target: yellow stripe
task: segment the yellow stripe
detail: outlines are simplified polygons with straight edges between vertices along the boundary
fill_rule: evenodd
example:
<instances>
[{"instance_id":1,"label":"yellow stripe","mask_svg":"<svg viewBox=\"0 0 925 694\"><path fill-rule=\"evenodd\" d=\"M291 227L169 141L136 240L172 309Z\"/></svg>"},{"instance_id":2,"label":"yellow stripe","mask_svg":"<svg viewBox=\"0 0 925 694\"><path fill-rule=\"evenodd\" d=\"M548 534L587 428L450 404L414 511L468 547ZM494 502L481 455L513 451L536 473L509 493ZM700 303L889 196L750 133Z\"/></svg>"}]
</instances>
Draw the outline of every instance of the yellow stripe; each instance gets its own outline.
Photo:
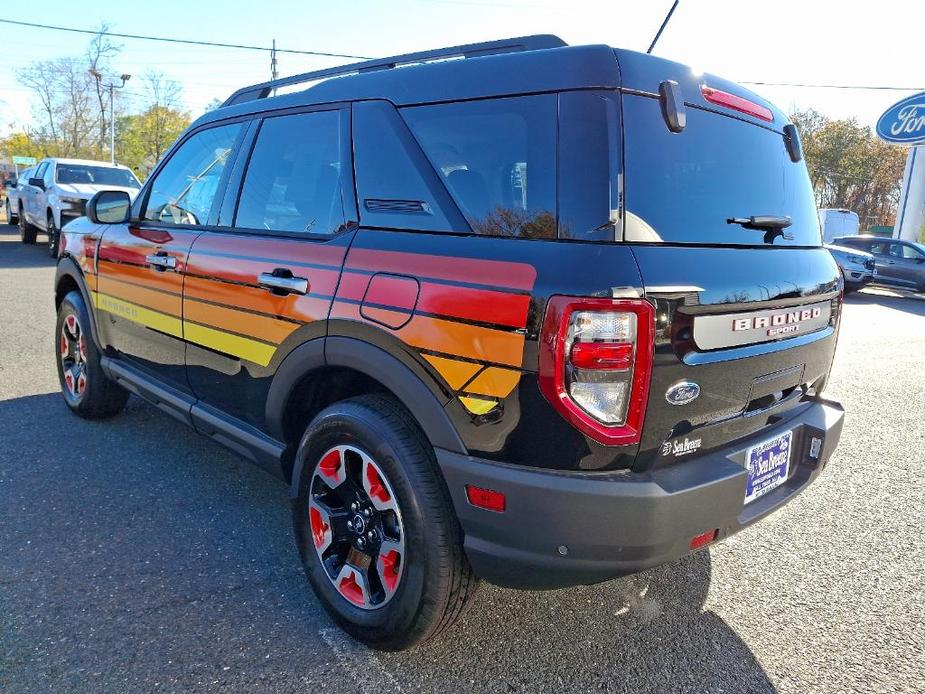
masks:
<instances>
[{"instance_id":1,"label":"yellow stripe","mask_svg":"<svg viewBox=\"0 0 925 694\"><path fill-rule=\"evenodd\" d=\"M459 399L465 408L472 413L478 415L482 415L492 410L497 404L497 402L489 400L484 400L479 398L460 396Z\"/></svg>"},{"instance_id":2,"label":"yellow stripe","mask_svg":"<svg viewBox=\"0 0 925 694\"><path fill-rule=\"evenodd\" d=\"M276 352L276 346L189 322L183 322L179 319L105 294L93 292L94 303L97 308L164 333L251 361L261 366L267 366Z\"/></svg>"},{"instance_id":3,"label":"yellow stripe","mask_svg":"<svg viewBox=\"0 0 925 694\"><path fill-rule=\"evenodd\" d=\"M151 328L155 330L181 338L183 337L182 323L180 319L109 295L93 292L94 305L99 309Z\"/></svg>"},{"instance_id":4,"label":"yellow stripe","mask_svg":"<svg viewBox=\"0 0 925 694\"><path fill-rule=\"evenodd\" d=\"M455 360L424 354L423 357L437 370L452 389L457 390L463 386L482 366L479 364Z\"/></svg>"},{"instance_id":5,"label":"yellow stripe","mask_svg":"<svg viewBox=\"0 0 925 694\"><path fill-rule=\"evenodd\" d=\"M193 323L184 322L185 337L189 341L203 345L224 353L233 355L255 363L261 366L267 366L276 352L276 346L267 344L243 337Z\"/></svg>"}]
</instances>

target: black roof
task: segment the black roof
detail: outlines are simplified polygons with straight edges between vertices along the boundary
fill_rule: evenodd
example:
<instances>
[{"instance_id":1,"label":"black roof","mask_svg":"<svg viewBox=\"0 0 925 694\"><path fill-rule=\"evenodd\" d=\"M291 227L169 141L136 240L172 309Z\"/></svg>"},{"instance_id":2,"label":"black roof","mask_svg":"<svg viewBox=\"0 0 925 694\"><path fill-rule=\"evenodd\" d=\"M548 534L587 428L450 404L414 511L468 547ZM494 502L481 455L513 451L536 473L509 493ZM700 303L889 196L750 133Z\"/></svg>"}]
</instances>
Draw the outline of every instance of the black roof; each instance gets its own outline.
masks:
<instances>
[{"instance_id":1,"label":"black roof","mask_svg":"<svg viewBox=\"0 0 925 694\"><path fill-rule=\"evenodd\" d=\"M697 75L685 66L653 56L603 45L569 46L556 36L541 35L447 48L346 65L242 88L233 94L222 106L201 116L193 126L230 117L284 108L327 103L374 99L388 100L397 106L586 88L623 88L657 94L660 81L667 79L679 81L685 101L710 108L700 95L700 84L706 80L711 86L734 93L772 108L778 129L787 121L786 117L765 100L740 86L711 75ZM270 97L273 88L313 82L306 90Z\"/></svg>"}]
</instances>

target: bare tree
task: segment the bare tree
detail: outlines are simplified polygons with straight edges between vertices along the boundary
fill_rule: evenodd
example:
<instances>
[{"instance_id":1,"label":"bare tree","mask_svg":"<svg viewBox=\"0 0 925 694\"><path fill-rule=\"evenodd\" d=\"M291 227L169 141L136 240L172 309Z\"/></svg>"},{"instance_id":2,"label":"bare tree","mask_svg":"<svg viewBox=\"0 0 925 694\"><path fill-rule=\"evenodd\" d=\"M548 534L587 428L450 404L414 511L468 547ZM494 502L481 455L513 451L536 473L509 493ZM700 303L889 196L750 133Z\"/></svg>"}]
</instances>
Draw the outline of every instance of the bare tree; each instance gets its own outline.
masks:
<instances>
[{"instance_id":1,"label":"bare tree","mask_svg":"<svg viewBox=\"0 0 925 694\"><path fill-rule=\"evenodd\" d=\"M113 76L109 74L109 61L119 53L122 48L112 42L107 34L110 28L108 24L101 23L98 31L89 44L85 55L88 67L88 72L95 73L102 77L92 79L99 116L99 132L97 140L97 156L102 160L104 144L107 140L108 135L107 102L107 91L103 86L104 79L111 82Z\"/></svg>"}]
</instances>

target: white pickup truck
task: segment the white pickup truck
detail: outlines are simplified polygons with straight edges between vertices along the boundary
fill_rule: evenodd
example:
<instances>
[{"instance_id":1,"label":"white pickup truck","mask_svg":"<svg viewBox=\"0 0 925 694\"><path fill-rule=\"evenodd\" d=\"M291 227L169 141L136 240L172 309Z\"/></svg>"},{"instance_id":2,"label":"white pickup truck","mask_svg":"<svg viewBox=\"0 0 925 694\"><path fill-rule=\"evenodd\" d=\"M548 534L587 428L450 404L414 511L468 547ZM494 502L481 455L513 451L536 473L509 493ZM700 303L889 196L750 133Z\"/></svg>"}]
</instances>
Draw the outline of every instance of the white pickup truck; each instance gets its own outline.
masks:
<instances>
[{"instance_id":1,"label":"white pickup truck","mask_svg":"<svg viewBox=\"0 0 925 694\"><path fill-rule=\"evenodd\" d=\"M99 190L125 190L133 200L141 185L129 168L121 165L89 160L54 158L45 158L31 172L28 178L22 176L17 187L18 195L18 209L12 213L17 217L22 242L29 244L35 243L37 231L42 231L48 234L48 246L50 255L57 258L60 229L69 222L84 215L87 201Z\"/></svg>"}]
</instances>

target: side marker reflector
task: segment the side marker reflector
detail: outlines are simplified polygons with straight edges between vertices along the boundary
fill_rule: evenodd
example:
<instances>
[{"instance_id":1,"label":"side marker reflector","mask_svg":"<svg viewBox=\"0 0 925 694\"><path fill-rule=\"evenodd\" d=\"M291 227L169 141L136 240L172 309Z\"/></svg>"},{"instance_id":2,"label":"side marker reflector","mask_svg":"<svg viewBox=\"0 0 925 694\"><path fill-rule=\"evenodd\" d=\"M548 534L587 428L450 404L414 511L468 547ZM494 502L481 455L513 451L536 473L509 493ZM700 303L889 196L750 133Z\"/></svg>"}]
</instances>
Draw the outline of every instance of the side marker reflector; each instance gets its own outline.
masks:
<instances>
[{"instance_id":1,"label":"side marker reflector","mask_svg":"<svg viewBox=\"0 0 925 694\"><path fill-rule=\"evenodd\" d=\"M504 494L500 492L471 485L466 485L466 491L467 499L472 506L496 512L504 512L506 507L506 498Z\"/></svg>"},{"instance_id":2,"label":"side marker reflector","mask_svg":"<svg viewBox=\"0 0 925 694\"><path fill-rule=\"evenodd\" d=\"M718 535L719 529L711 530L696 536L690 541L690 549L695 550L703 547L713 542Z\"/></svg>"}]
</instances>

